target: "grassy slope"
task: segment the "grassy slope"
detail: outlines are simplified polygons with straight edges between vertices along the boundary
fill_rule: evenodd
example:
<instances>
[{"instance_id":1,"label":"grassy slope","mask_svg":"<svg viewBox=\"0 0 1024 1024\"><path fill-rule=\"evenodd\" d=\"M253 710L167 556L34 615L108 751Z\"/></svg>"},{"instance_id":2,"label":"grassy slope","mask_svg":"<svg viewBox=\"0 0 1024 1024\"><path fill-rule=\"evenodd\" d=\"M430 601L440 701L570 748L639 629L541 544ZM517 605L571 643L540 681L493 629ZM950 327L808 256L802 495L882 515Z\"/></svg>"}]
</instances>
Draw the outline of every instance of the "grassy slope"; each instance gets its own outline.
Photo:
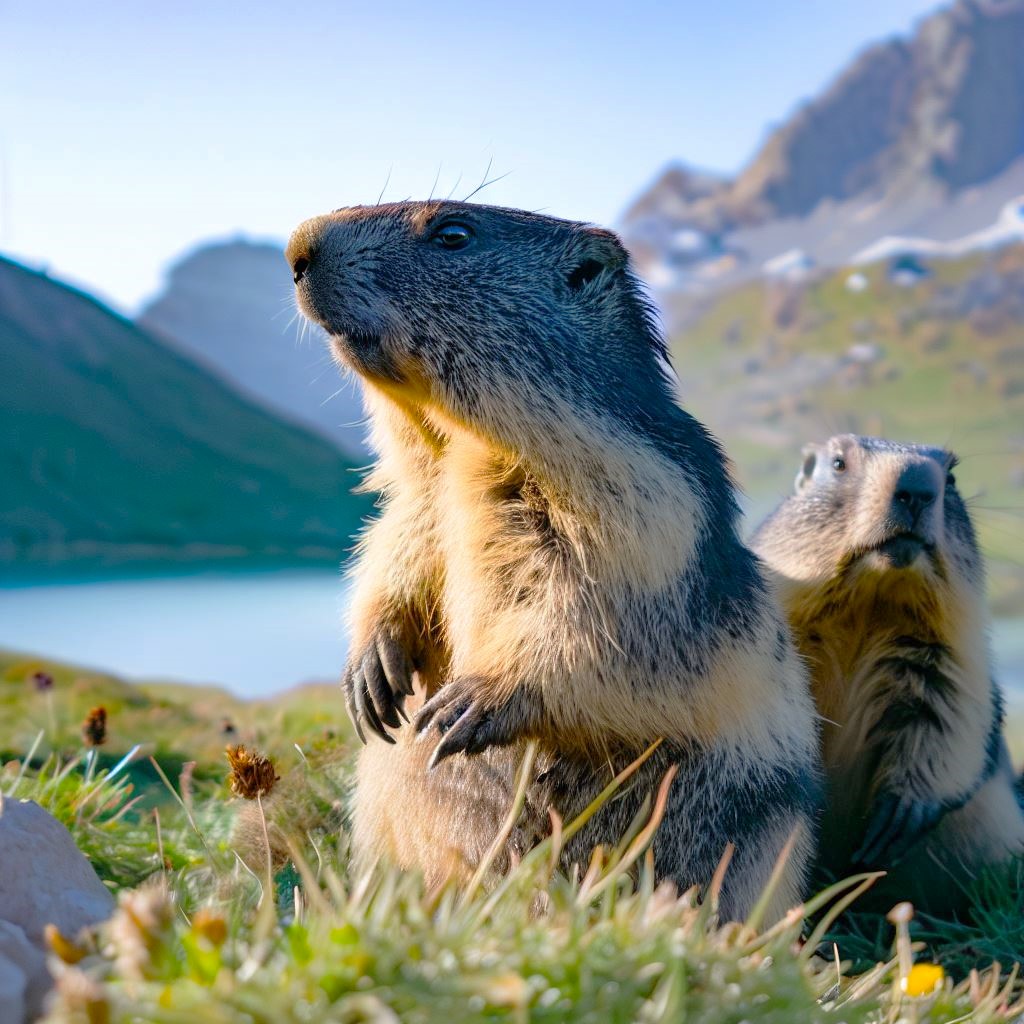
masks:
<instances>
[{"instance_id":1,"label":"grassy slope","mask_svg":"<svg viewBox=\"0 0 1024 1024\"><path fill-rule=\"evenodd\" d=\"M348 724L335 685L302 685L269 699L246 701L217 688L158 682L131 683L108 674L7 651L0 651L0 761L25 753L42 733L36 756L76 750L80 745L79 726L91 708L102 704L109 713L108 741L103 750L105 761L112 764L136 744L145 744L144 753L154 754L168 772L175 775L186 761L196 761L199 777L220 776L225 745L230 742L254 743L288 764L299 760L292 744L315 745L325 740L348 737ZM37 691L32 677L41 670L49 674L55 682L50 695Z\"/></svg>"},{"instance_id":2,"label":"grassy slope","mask_svg":"<svg viewBox=\"0 0 1024 1024\"><path fill-rule=\"evenodd\" d=\"M469 894L425 894L416 879L380 872L362 882L350 874L342 813L352 741L347 727L329 737L340 715L338 696L317 690L294 690L273 701L243 702L215 690L195 691L163 683L135 687L108 675L0 654L0 761L0 791L41 802L63 821L123 903L115 922L68 955L61 988L47 1020L213 1024L265 1022L445 1021L728 1022L986 1021L1015 1019L1014 984L1005 971L956 985L950 976L939 995L910 999L900 993L901 969L891 961L835 985L835 970L800 943L800 914L768 935L715 923L709 909L651 888L640 838L618 865L605 860L580 883L550 875L550 848L527 860L502 887ZM998 958L1004 966L1024 953L1019 908L1024 889L1024 868L991 882L979 923L967 927L918 920L916 933L953 973ZM275 859L275 902L258 903L267 885L257 806L231 798L224 783L221 721L230 715L241 737L271 752L283 777L265 803ZM109 708L110 737L98 766L91 769L77 732L78 718L96 702ZM190 781L179 784L189 812L143 757L108 780L105 771L138 742L152 750L175 787L182 760L197 761ZM892 926L876 918L859 922L865 937L841 939L843 955L890 957ZM42 669L53 674L52 702L33 687L32 675ZM38 730L47 733L30 766L20 763ZM637 856L639 888L622 866ZM147 878L163 888L136 888Z\"/></svg>"},{"instance_id":3,"label":"grassy slope","mask_svg":"<svg viewBox=\"0 0 1024 1024\"><path fill-rule=\"evenodd\" d=\"M0 377L4 382L4 399L0 409L0 477L4 482L0 510L0 559L6 561L76 554L80 557L183 557L189 544L196 558L205 554L335 558L345 550L366 504L349 493L357 480L351 463L327 442L280 421L237 395L218 379L86 295L8 261L0 259Z\"/></svg>"},{"instance_id":4,"label":"grassy slope","mask_svg":"<svg viewBox=\"0 0 1024 1024\"><path fill-rule=\"evenodd\" d=\"M973 506L990 567L991 589L998 609L1009 614L1024 610L1024 260L1024 246L952 261L935 261L933 276L908 289L888 282L882 265L868 268L869 288L856 294L844 287L849 271L827 274L800 286L753 283L719 297L671 341L687 407L711 425L727 445L757 518L790 488L803 443L846 430L947 445L959 453L963 462L958 474L964 494L977 496ZM849 357L852 345L871 345L879 357L863 365Z\"/></svg>"}]
</instances>

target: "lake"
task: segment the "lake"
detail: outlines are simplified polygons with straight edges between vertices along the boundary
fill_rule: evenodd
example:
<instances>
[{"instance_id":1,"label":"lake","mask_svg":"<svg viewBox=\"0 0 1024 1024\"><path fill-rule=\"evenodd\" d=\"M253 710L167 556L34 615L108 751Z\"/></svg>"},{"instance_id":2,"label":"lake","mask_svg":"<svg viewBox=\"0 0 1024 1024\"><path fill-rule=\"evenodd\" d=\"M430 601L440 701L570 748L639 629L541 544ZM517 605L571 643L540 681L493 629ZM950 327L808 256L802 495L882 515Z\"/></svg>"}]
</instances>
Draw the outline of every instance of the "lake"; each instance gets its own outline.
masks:
<instances>
[{"instance_id":1,"label":"lake","mask_svg":"<svg viewBox=\"0 0 1024 1024\"><path fill-rule=\"evenodd\" d=\"M219 684L242 696L262 696L304 681L337 679L348 648L343 625L347 588L340 571L279 569L242 572L198 571L186 575L38 583L26 580L13 585L0 585L0 647L41 654L129 677ZM1024 703L1024 619L996 621L992 634L999 677L1014 704Z\"/></svg>"},{"instance_id":2,"label":"lake","mask_svg":"<svg viewBox=\"0 0 1024 1024\"><path fill-rule=\"evenodd\" d=\"M129 677L219 684L242 696L263 696L303 681L338 679L347 649L343 621L347 588L340 571L287 569L242 572L200 571L178 576L89 580L42 584L25 581L13 586L0 586L0 647L32 652Z\"/></svg>"}]
</instances>

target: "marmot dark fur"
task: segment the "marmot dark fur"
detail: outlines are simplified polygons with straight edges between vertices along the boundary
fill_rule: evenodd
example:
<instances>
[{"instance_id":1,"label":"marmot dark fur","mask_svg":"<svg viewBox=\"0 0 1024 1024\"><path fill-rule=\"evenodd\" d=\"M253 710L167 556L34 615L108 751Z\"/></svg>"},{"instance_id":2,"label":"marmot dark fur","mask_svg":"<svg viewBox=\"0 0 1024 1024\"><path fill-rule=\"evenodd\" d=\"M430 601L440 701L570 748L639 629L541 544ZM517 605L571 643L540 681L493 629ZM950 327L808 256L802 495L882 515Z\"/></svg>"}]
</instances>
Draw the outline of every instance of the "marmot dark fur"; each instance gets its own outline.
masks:
<instances>
[{"instance_id":1,"label":"marmot dark fur","mask_svg":"<svg viewBox=\"0 0 1024 1024\"><path fill-rule=\"evenodd\" d=\"M1024 820L1014 790L1014 778L1003 737L1001 695L991 671L986 631L983 567L971 519L954 479L955 457L947 450L844 434L805 448L794 491L756 532L752 546L780 577L780 589L799 647L810 667L813 692L824 723L823 744L829 790L820 843L821 862L828 873L841 877L863 867L886 869L890 874L872 890L874 901L884 908L902 898L933 912L946 912L964 903L964 888L980 867L1024 850Z\"/></svg>"},{"instance_id":2,"label":"marmot dark fur","mask_svg":"<svg viewBox=\"0 0 1024 1024\"><path fill-rule=\"evenodd\" d=\"M361 376L379 459L369 484L383 494L383 512L363 537L355 574L351 659L342 681L353 721L372 740L361 752L355 806L355 843L365 861L387 856L435 881L474 867L507 810L515 767L526 739L539 740L543 771L530 799L544 828L549 804L567 821L653 740L665 740L631 785L581 832L565 856L584 865L593 845L617 842L669 766L680 766L654 847L656 872L683 888L708 882L729 841L737 848L723 891L722 913L734 917L750 910L790 834L800 833L772 910L777 914L802 899L818 779L818 737L805 672L756 559L737 537L734 490L718 443L675 403L663 344L618 239L609 231L523 212L462 203L429 201L343 209L301 224L287 246L301 309L328 332L338 360ZM420 708L414 727L398 718L407 696ZM514 837L510 854L532 841L532 825Z\"/></svg>"}]
</instances>

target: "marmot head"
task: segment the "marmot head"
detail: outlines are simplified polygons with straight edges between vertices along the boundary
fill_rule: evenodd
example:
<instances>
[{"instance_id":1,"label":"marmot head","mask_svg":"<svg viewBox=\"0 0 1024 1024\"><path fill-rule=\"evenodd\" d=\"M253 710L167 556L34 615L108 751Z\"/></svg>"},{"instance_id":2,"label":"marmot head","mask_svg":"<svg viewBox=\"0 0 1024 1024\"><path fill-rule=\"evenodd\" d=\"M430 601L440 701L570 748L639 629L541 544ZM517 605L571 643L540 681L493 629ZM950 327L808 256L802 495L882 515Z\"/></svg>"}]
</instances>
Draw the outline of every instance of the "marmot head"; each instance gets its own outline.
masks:
<instances>
[{"instance_id":1,"label":"marmot head","mask_svg":"<svg viewBox=\"0 0 1024 1024\"><path fill-rule=\"evenodd\" d=\"M957 578L975 587L981 586L981 561L971 520L955 481L956 456L944 449L847 434L804 447L794 492L759 529L752 543L766 561L790 580L819 584L838 579L907 594Z\"/></svg>"},{"instance_id":2,"label":"marmot head","mask_svg":"<svg viewBox=\"0 0 1024 1024\"><path fill-rule=\"evenodd\" d=\"M617 410L635 418L646 414L653 393L671 395L664 369L665 348L630 269L626 252L616 235L604 229L524 212L459 202L430 201L347 208L306 221L294 233L286 250L301 310L328 332L336 357L364 378L406 402L436 407L462 421L544 419L550 428L565 408L615 415Z\"/></svg>"}]
</instances>

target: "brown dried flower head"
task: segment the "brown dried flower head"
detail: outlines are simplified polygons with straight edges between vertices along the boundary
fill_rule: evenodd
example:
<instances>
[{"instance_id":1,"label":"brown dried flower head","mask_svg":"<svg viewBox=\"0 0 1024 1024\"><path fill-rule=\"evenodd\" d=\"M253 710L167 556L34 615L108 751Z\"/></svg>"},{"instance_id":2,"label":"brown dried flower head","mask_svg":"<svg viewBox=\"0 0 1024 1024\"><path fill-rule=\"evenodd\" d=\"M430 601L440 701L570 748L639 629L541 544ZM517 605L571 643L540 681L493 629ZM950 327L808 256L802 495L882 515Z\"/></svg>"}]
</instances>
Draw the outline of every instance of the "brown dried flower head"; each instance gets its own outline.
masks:
<instances>
[{"instance_id":1,"label":"brown dried flower head","mask_svg":"<svg viewBox=\"0 0 1024 1024\"><path fill-rule=\"evenodd\" d=\"M228 934L227 922L221 914L209 907L202 907L192 916L192 931L212 946L219 947L223 945L227 938Z\"/></svg>"},{"instance_id":2,"label":"brown dried flower head","mask_svg":"<svg viewBox=\"0 0 1024 1024\"><path fill-rule=\"evenodd\" d=\"M227 746L226 754L230 767L229 781L232 792L249 800L269 794L279 778L271 759L255 751L250 751L243 745Z\"/></svg>"},{"instance_id":3,"label":"brown dried flower head","mask_svg":"<svg viewBox=\"0 0 1024 1024\"><path fill-rule=\"evenodd\" d=\"M96 980L77 967L70 967L57 975L56 982L57 1001L53 1009L63 1011L60 1016L64 1019L83 1020L89 1024L109 1024L112 1018L111 1007L101 984Z\"/></svg>"},{"instance_id":4,"label":"brown dried flower head","mask_svg":"<svg viewBox=\"0 0 1024 1024\"><path fill-rule=\"evenodd\" d=\"M135 981L164 976L167 965L175 959L171 944L175 911L167 884L162 882L148 883L135 890L122 890L118 897L118 908L105 927L118 972L125 978Z\"/></svg>"},{"instance_id":5,"label":"brown dried flower head","mask_svg":"<svg viewBox=\"0 0 1024 1024\"><path fill-rule=\"evenodd\" d=\"M914 918L914 910L913 905L909 902L905 901L897 904L892 908L886 916L888 921L894 925L903 924L908 924Z\"/></svg>"},{"instance_id":6,"label":"brown dried flower head","mask_svg":"<svg viewBox=\"0 0 1024 1024\"><path fill-rule=\"evenodd\" d=\"M86 744L91 747L97 747L102 745L106 742L107 734L107 713L105 707L97 706L90 710L82 726L82 735Z\"/></svg>"},{"instance_id":7,"label":"brown dried flower head","mask_svg":"<svg viewBox=\"0 0 1024 1024\"><path fill-rule=\"evenodd\" d=\"M46 692L52 689L54 685L54 679L51 674L42 670L32 673L31 680L34 687L37 692Z\"/></svg>"},{"instance_id":8,"label":"brown dried flower head","mask_svg":"<svg viewBox=\"0 0 1024 1024\"><path fill-rule=\"evenodd\" d=\"M88 950L63 934L55 924L50 923L45 926L44 937L47 945L64 963L72 965L81 961L87 955Z\"/></svg>"}]
</instances>

